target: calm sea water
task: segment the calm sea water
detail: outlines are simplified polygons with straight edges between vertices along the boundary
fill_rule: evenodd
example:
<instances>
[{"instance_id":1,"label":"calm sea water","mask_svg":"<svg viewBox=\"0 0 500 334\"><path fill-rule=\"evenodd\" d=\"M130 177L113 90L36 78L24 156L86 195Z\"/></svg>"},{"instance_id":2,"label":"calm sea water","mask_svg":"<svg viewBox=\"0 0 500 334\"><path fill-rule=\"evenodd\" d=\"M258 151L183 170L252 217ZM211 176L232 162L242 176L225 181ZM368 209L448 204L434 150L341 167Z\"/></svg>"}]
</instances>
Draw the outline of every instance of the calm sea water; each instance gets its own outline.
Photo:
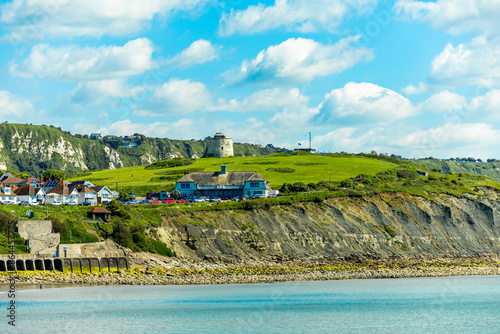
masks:
<instances>
[{"instance_id":1,"label":"calm sea water","mask_svg":"<svg viewBox=\"0 0 500 334\"><path fill-rule=\"evenodd\" d=\"M7 292L0 292L2 314L1 333L140 333L179 332L202 333L439 333L500 333L500 276L388 279L274 283L270 284L171 286L126 286L61 288L17 291L16 306L16 328L7 325Z\"/></svg>"}]
</instances>

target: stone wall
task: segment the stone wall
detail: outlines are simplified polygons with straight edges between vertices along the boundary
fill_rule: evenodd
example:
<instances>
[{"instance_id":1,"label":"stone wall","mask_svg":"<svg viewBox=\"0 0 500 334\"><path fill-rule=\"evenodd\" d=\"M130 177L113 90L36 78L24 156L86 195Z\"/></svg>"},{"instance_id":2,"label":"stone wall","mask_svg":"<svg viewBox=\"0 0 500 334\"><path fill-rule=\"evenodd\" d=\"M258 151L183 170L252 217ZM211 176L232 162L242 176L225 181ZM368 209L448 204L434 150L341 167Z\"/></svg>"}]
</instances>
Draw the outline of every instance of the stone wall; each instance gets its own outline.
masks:
<instances>
[{"instance_id":1,"label":"stone wall","mask_svg":"<svg viewBox=\"0 0 500 334\"><path fill-rule=\"evenodd\" d=\"M35 236L37 237L50 234L52 233L52 222L49 220L20 220L18 223L18 230L20 235L25 239L30 239Z\"/></svg>"}]
</instances>

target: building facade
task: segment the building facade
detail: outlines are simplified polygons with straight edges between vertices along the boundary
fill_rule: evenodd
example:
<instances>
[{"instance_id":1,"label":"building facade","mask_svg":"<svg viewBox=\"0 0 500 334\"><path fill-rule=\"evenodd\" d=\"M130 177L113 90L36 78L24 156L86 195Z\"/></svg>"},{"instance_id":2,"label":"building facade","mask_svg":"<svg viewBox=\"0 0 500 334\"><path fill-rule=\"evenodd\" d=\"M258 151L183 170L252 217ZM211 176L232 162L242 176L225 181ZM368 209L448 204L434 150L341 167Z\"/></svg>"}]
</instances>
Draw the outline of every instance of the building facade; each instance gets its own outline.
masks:
<instances>
[{"instance_id":1,"label":"building facade","mask_svg":"<svg viewBox=\"0 0 500 334\"><path fill-rule=\"evenodd\" d=\"M256 171L228 172L225 165L221 165L221 172L198 172L186 174L176 183L175 190L179 191L182 197L212 197L229 198L237 196L252 196L257 195L266 197L275 192L270 187L269 182Z\"/></svg>"}]
</instances>

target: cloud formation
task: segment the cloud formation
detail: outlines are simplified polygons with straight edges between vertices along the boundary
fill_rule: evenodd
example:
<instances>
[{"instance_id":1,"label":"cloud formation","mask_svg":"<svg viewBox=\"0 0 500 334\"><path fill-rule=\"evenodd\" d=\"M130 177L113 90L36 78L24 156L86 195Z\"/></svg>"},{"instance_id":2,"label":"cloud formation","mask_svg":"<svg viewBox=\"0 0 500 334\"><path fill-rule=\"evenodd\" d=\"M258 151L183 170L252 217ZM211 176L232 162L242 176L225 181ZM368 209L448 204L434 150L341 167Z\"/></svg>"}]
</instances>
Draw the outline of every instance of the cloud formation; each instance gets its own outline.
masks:
<instances>
[{"instance_id":1,"label":"cloud formation","mask_svg":"<svg viewBox=\"0 0 500 334\"><path fill-rule=\"evenodd\" d=\"M305 33L315 32L321 30L325 30L330 32L334 32L343 20L347 16L354 12L363 13L371 11L378 2L374 0L359 0L355 1L337 0L318 0L314 1L298 0L276 0L274 5L266 6L260 3L255 6L250 6L244 10L233 10L229 13L223 13L219 23L219 35L226 36L236 34L253 34L278 28L282 28L288 31L295 31Z\"/></svg>"},{"instance_id":2,"label":"cloud formation","mask_svg":"<svg viewBox=\"0 0 500 334\"><path fill-rule=\"evenodd\" d=\"M227 83L232 84L255 82L307 82L312 80L316 77L320 77L342 72L360 62L370 61L373 57L373 51L368 48L354 46L361 36L353 36L342 39L333 45L324 45L307 38L292 38L263 50L251 61L244 60L239 68L227 71L223 75Z\"/></svg>"},{"instance_id":3,"label":"cloud formation","mask_svg":"<svg viewBox=\"0 0 500 334\"><path fill-rule=\"evenodd\" d=\"M34 110L34 106L27 100L22 97L5 90L0 90L0 116L5 118L12 117L16 118L24 115Z\"/></svg>"},{"instance_id":4,"label":"cloud formation","mask_svg":"<svg viewBox=\"0 0 500 334\"><path fill-rule=\"evenodd\" d=\"M436 56L432 62L430 71L428 75L429 80L436 83L455 86L460 85L495 86L500 85L500 59L498 55L500 52L500 39L491 40L484 37L476 37L469 43L465 43L454 46L450 43L447 44L441 53Z\"/></svg>"},{"instance_id":5,"label":"cloud formation","mask_svg":"<svg viewBox=\"0 0 500 334\"><path fill-rule=\"evenodd\" d=\"M43 0L14 0L0 5L0 24L10 31L9 40L20 42L27 39L40 39L47 35L60 36L85 36L100 37L104 35L126 36L149 28L155 16L167 17L176 12L192 10L203 6L213 0L143 0L139 1L131 0L109 0L105 1L93 0L59 0L55 1Z\"/></svg>"},{"instance_id":6,"label":"cloud formation","mask_svg":"<svg viewBox=\"0 0 500 334\"><path fill-rule=\"evenodd\" d=\"M500 17L500 2L488 0L469 0L465 1L447 0L439 0L435 2L408 0L398 0L394 6L395 12L399 17L427 23L436 30L442 30L454 35L466 33L475 33L491 35L497 34L500 30L500 22L497 17Z\"/></svg>"},{"instance_id":7,"label":"cloud formation","mask_svg":"<svg viewBox=\"0 0 500 334\"><path fill-rule=\"evenodd\" d=\"M199 39L191 44L191 45L173 58L167 61L168 63L184 68L209 62L219 58L220 54L221 47L215 46L209 41L203 39Z\"/></svg>"},{"instance_id":8,"label":"cloud formation","mask_svg":"<svg viewBox=\"0 0 500 334\"><path fill-rule=\"evenodd\" d=\"M152 56L154 49L152 42L146 38L140 38L128 42L123 46L79 47L75 45L62 46L58 47L45 44L39 44L33 47L28 57L18 63L11 63L10 72L14 75L29 78L33 77L72 81L105 79L126 77L142 73L154 67Z\"/></svg>"}]
</instances>

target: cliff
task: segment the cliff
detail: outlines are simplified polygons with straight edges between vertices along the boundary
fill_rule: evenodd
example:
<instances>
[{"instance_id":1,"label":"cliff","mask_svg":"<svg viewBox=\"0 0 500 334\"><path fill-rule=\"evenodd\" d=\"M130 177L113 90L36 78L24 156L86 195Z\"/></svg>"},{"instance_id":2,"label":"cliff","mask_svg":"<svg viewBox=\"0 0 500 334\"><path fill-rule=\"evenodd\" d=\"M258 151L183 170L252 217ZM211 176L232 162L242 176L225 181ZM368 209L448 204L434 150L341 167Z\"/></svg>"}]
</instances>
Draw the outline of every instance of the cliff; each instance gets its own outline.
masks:
<instances>
[{"instance_id":1,"label":"cliff","mask_svg":"<svg viewBox=\"0 0 500 334\"><path fill-rule=\"evenodd\" d=\"M382 259L397 258L415 259L484 256L490 254L500 254L500 203L497 198L484 200L443 196L430 200L425 198L402 194L387 194L373 196L332 198L321 203L298 203L294 205L273 207L268 210L198 212L171 217L165 217L163 226L157 229L157 235L179 258L198 259L208 258L233 260L326 259L348 260L354 258Z\"/></svg>"},{"instance_id":2,"label":"cliff","mask_svg":"<svg viewBox=\"0 0 500 334\"><path fill-rule=\"evenodd\" d=\"M89 139L87 135L72 134L55 126L1 123L0 128L0 170L10 169L39 177L43 171L47 169L63 170L72 173L87 170L111 169L149 164L158 160L179 157L203 156L206 148L206 141L186 140L174 140L166 138L151 138L138 134L129 138L109 137L101 139ZM235 155L242 156L264 155L277 152L276 149L264 148L249 144L234 144ZM122 145L132 143L138 147L126 147Z\"/></svg>"}]
</instances>

